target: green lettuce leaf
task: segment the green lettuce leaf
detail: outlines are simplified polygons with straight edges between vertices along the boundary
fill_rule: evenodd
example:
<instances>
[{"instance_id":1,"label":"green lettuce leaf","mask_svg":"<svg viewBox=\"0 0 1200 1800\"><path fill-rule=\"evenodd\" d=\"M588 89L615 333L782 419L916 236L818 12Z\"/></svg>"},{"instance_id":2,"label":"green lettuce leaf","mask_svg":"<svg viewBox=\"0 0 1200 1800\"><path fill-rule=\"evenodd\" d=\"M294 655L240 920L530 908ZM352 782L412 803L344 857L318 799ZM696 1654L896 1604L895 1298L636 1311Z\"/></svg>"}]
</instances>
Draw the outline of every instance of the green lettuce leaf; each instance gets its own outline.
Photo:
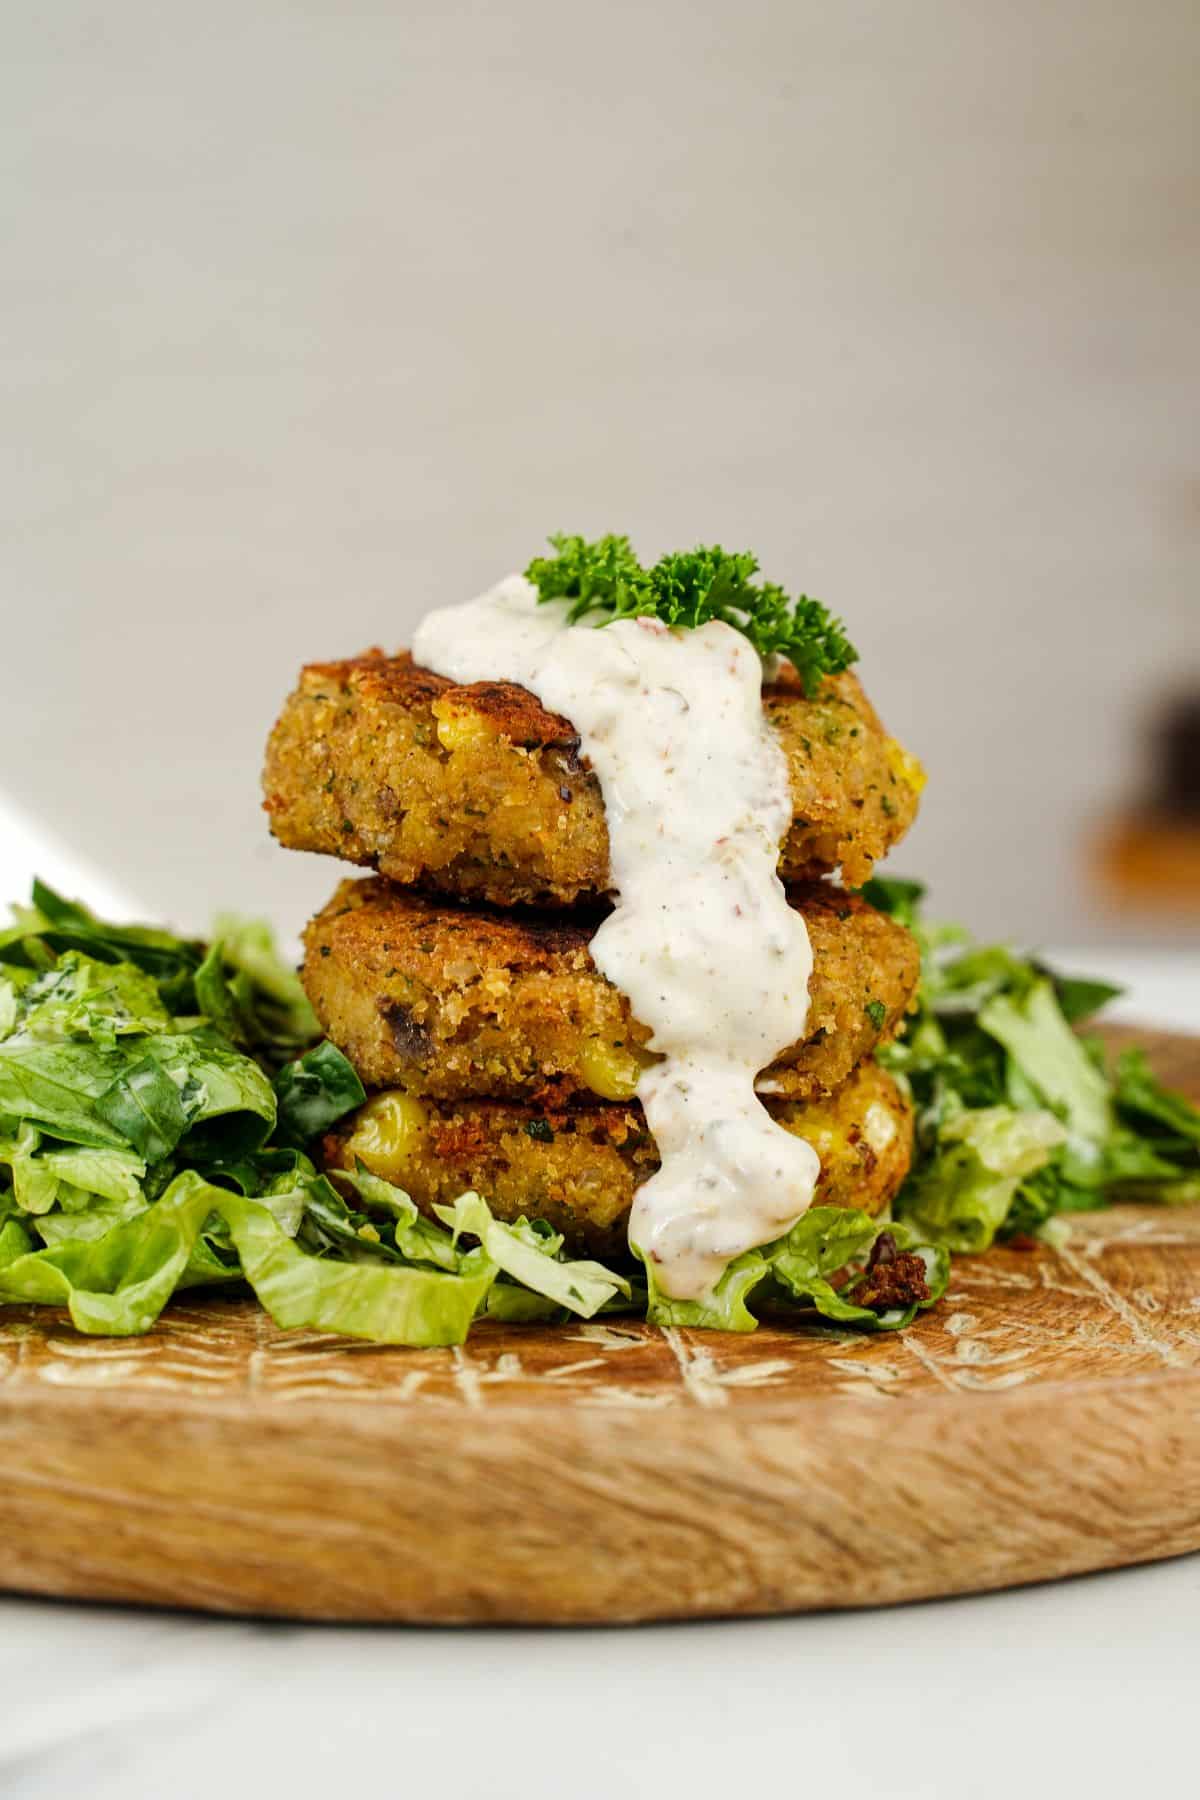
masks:
<instances>
[{"instance_id":1,"label":"green lettuce leaf","mask_svg":"<svg viewBox=\"0 0 1200 1800\"><path fill-rule=\"evenodd\" d=\"M127 1222L148 1210L149 1203L140 1192L126 1199L118 1200L91 1198L88 1207L71 1212L51 1211L33 1220L33 1228L45 1245L54 1247L73 1241L93 1241L104 1237L117 1226Z\"/></svg>"},{"instance_id":2,"label":"green lettuce leaf","mask_svg":"<svg viewBox=\"0 0 1200 1800\"><path fill-rule=\"evenodd\" d=\"M195 975L196 1007L235 1045L273 1068L309 1048L320 1036L318 1023L297 975L279 956L271 929L263 922L226 915L217 921L217 935Z\"/></svg>"},{"instance_id":3,"label":"green lettuce leaf","mask_svg":"<svg viewBox=\"0 0 1200 1800\"><path fill-rule=\"evenodd\" d=\"M21 1123L14 1137L0 1141L0 1163L8 1164L14 1203L24 1212L35 1215L48 1212L55 1203L60 1182L53 1170L37 1154L42 1136L33 1125L26 1121Z\"/></svg>"},{"instance_id":4,"label":"green lettuce leaf","mask_svg":"<svg viewBox=\"0 0 1200 1800\"><path fill-rule=\"evenodd\" d=\"M562 1240L542 1237L526 1219L510 1225L495 1219L479 1194L468 1191L450 1207L434 1207L438 1217L450 1228L456 1241L463 1232L478 1237L488 1259L520 1285L548 1301L582 1317L590 1318L618 1294L630 1297L630 1283L598 1263L586 1260L559 1260L554 1252Z\"/></svg>"},{"instance_id":5,"label":"green lettuce leaf","mask_svg":"<svg viewBox=\"0 0 1200 1800\"><path fill-rule=\"evenodd\" d=\"M0 1042L0 1114L35 1124L45 1135L92 1148L127 1146L148 1164L168 1157L187 1134L199 1151L257 1146L267 1138L275 1121L275 1096L263 1070L208 1027L179 1032L140 972L125 965L107 967L72 953L23 991L18 1029Z\"/></svg>"},{"instance_id":6,"label":"green lettuce leaf","mask_svg":"<svg viewBox=\"0 0 1200 1800\"><path fill-rule=\"evenodd\" d=\"M0 1044L16 1029L20 1008L20 996L24 983L19 983L14 977L15 973L7 974L0 970Z\"/></svg>"},{"instance_id":7,"label":"green lettuce leaf","mask_svg":"<svg viewBox=\"0 0 1200 1800\"><path fill-rule=\"evenodd\" d=\"M1067 1023L1073 1026L1091 1018L1113 999L1120 997L1124 989L1106 981L1093 978L1069 976L1053 971L1038 960L1033 966L1051 980L1060 1010Z\"/></svg>"},{"instance_id":8,"label":"green lettuce leaf","mask_svg":"<svg viewBox=\"0 0 1200 1800\"><path fill-rule=\"evenodd\" d=\"M80 903L67 900L39 881L34 883L33 905L17 910L17 923L0 933L0 964L11 983L54 966L74 953L98 964L133 966L153 984L160 1005L176 1019L203 1015L237 1045L272 1069L311 1046L319 1036L319 1027L295 972L280 959L270 928L264 922L228 915L216 922L217 945L208 946L153 927L115 924L99 919ZM0 1038L8 1003L0 997Z\"/></svg>"},{"instance_id":9,"label":"green lettuce leaf","mask_svg":"<svg viewBox=\"0 0 1200 1800\"><path fill-rule=\"evenodd\" d=\"M913 929L919 925L921 908L926 892L925 884L911 879L889 876L876 875L865 883L861 892L870 904L908 929Z\"/></svg>"},{"instance_id":10,"label":"green lettuce leaf","mask_svg":"<svg viewBox=\"0 0 1200 1800\"><path fill-rule=\"evenodd\" d=\"M124 1067L96 1100L96 1112L103 1121L114 1128L135 1151L148 1162L161 1161L170 1155L185 1134L188 1122L180 1087L172 1078L158 1056L148 1053Z\"/></svg>"},{"instance_id":11,"label":"green lettuce leaf","mask_svg":"<svg viewBox=\"0 0 1200 1800\"><path fill-rule=\"evenodd\" d=\"M771 1270L764 1252L752 1249L730 1262L709 1294L699 1299L677 1299L663 1292L656 1281L653 1265L644 1258L648 1290L647 1318L651 1323L662 1326L708 1329L742 1333L756 1330L759 1320L749 1309L748 1298L766 1279Z\"/></svg>"},{"instance_id":12,"label":"green lettuce leaf","mask_svg":"<svg viewBox=\"0 0 1200 1800\"><path fill-rule=\"evenodd\" d=\"M987 1248L1007 1218L1022 1181L1044 1167L1066 1136L1063 1125L1048 1111L1019 1112L1005 1105L963 1112L942 1128L935 1153L923 1162L904 1192L904 1217L927 1238L953 1251L976 1252Z\"/></svg>"},{"instance_id":13,"label":"green lettuce leaf","mask_svg":"<svg viewBox=\"0 0 1200 1800\"><path fill-rule=\"evenodd\" d=\"M164 1006L173 1014L194 1010L193 975L201 960L202 947L165 931L146 926L118 925L100 920L79 902L66 900L42 882L34 880L31 906L17 910L17 923L0 933L0 963L19 969L43 969L52 966L56 958L73 951L99 962L132 964L153 978Z\"/></svg>"},{"instance_id":14,"label":"green lettuce leaf","mask_svg":"<svg viewBox=\"0 0 1200 1800\"><path fill-rule=\"evenodd\" d=\"M366 1210L354 1223L360 1233L366 1225L373 1225L378 1236L382 1231L385 1247L389 1239L398 1258L453 1271L459 1266L460 1253L453 1234L434 1221L425 1218L404 1190L371 1173L360 1161L354 1172L337 1171L337 1181L353 1190L363 1202ZM377 1220L381 1213L386 1221L381 1228Z\"/></svg>"},{"instance_id":15,"label":"green lettuce leaf","mask_svg":"<svg viewBox=\"0 0 1200 1800\"><path fill-rule=\"evenodd\" d=\"M179 1283L204 1220L212 1209L210 1190L197 1176L181 1176L154 1206L96 1238L75 1235L37 1252L9 1241L17 1253L4 1262L4 1234L0 1234L0 1300L66 1306L77 1329L86 1333L117 1336L141 1333L150 1328Z\"/></svg>"},{"instance_id":16,"label":"green lettuce leaf","mask_svg":"<svg viewBox=\"0 0 1200 1800\"><path fill-rule=\"evenodd\" d=\"M141 1199L145 1165L134 1153L121 1149L44 1147L41 1133L26 1120L13 1138L0 1138L0 1166L8 1166L15 1206L32 1215L46 1214L56 1205L69 1213L77 1212L96 1196L115 1202Z\"/></svg>"},{"instance_id":17,"label":"green lettuce leaf","mask_svg":"<svg viewBox=\"0 0 1200 1800\"><path fill-rule=\"evenodd\" d=\"M961 928L925 924L917 884L878 878L864 890L871 901L910 927L919 942L922 969L917 1011L894 1043L882 1046L876 1055L909 1089L916 1111L916 1153L911 1173L895 1205L896 1214L964 1249L984 1250L994 1237L1047 1231L1058 1214L1103 1206L1115 1197L1174 1203L1200 1192L1200 1113L1154 1080L1140 1052L1119 1058L1114 1077L1100 1044L1077 1036L1071 1026L1090 1016L1118 991L1108 983L1055 973L1040 958L1023 956L1006 945L975 945ZM1064 1125L1063 1141L1050 1149L1033 1172L1014 1176L979 1159L969 1146L973 1127L955 1126L962 1115L999 1109L1002 1116L1053 1113ZM1014 1146L1021 1140L1006 1130L1001 1134Z\"/></svg>"},{"instance_id":18,"label":"green lettuce leaf","mask_svg":"<svg viewBox=\"0 0 1200 1800\"><path fill-rule=\"evenodd\" d=\"M128 1147L122 1133L99 1117L95 1103L118 1076L128 1059L122 1052L101 1050L90 1044L39 1044L18 1033L0 1044L0 1117L24 1121L63 1141L93 1147Z\"/></svg>"},{"instance_id":19,"label":"green lettuce leaf","mask_svg":"<svg viewBox=\"0 0 1200 1800\"><path fill-rule=\"evenodd\" d=\"M337 1263L308 1254L291 1239L268 1207L210 1184L194 1171L185 1171L152 1207L95 1238L74 1237L34 1252L26 1234L11 1222L0 1231L0 1299L66 1306L77 1329L90 1334L129 1335L148 1331L184 1275L206 1221L214 1214L226 1225L241 1273L278 1326L319 1329L388 1344L441 1345L462 1342L495 1277L496 1269L481 1249L462 1255L457 1274L406 1266Z\"/></svg>"},{"instance_id":20,"label":"green lettuce leaf","mask_svg":"<svg viewBox=\"0 0 1200 1800\"><path fill-rule=\"evenodd\" d=\"M310 1255L288 1239L268 1212L240 1198L222 1205L246 1280L278 1326L320 1329L383 1344L434 1346L462 1343L495 1278L496 1269L482 1250L465 1254L455 1273L403 1264L335 1262Z\"/></svg>"},{"instance_id":21,"label":"green lettuce leaf","mask_svg":"<svg viewBox=\"0 0 1200 1800\"><path fill-rule=\"evenodd\" d=\"M140 1199L146 1171L145 1163L133 1151L69 1147L44 1150L40 1160L58 1177L60 1188L57 1203L67 1211L77 1211L86 1206L96 1197L116 1204Z\"/></svg>"},{"instance_id":22,"label":"green lettuce leaf","mask_svg":"<svg viewBox=\"0 0 1200 1800\"><path fill-rule=\"evenodd\" d=\"M453 1205L434 1207L439 1223L423 1217L407 1193L360 1165L353 1171L337 1171L336 1182L351 1189L367 1211L355 1215L340 1202L343 1218L335 1221L327 1204L318 1213L318 1223L332 1235L343 1231L360 1250L365 1229L372 1234L375 1253L454 1271L460 1268L464 1252L460 1241L464 1236L477 1238L484 1253L500 1274L488 1297L488 1314L514 1322L572 1314L589 1318L618 1299L629 1300L632 1286L626 1279L596 1262L562 1257L563 1238L540 1222L523 1219L510 1223L495 1219L485 1201L477 1193L465 1193Z\"/></svg>"},{"instance_id":23,"label":"green lettuce leaf","mask_svg":"<svg viewBox=\"0 0 1200 1800\"><path fill-rule=\"evenodd\" d=\"M169 1029L171 1022L154 980L131 963L104 964L77 952L70 952L21 990L16 1026L33 1040L86 1039L105 1048L113 1048L119 1037Z\"/></svg>"},{"instance_id":24,"label":"green lettuce leaf","mask_svg":"<svg viewBox=\"0 0 1200 1800\"><path fill-rule=\"evenodd\" d=\"M761 1287L766 1308L790 1310L796 1303L821 1319L873 1330L899 1329L911 1323L917 1312L935 1304L944 1294L949 1278L949 1259L944 1248L923 1241L915 1230L853 1209L812 1206L782 1239L743 1254L730 1263L709 1295L697 1300L676 1300L662 1293L648 1264L649 1319L657 1324L744 1332L754 1330L759 1320L748 1304L751 1295ZM861 1304L854 1296L865 1287L872 1255L886 1238L892 1251L916 1254L924 1265L928 1298L906 1307L882 1309Z\"/></svg>"},{"instance_id":25,"label":"green lettuce leaf","mask_svg":"<svg viewBox=\"0 0 1200 1800\"><path fill-rule=\"evenodd\" d=\"M878 1220L855 1209L813 1207L802 1217L770 1256L771 1273L776 1283L793 1299L813 1305L822 1317L833 1322L879 1330L901 1329L911 1323L918 1312L936 1303L943 1296L949 1280L949 1259L944 1247L923 1242L916 1232L901 1224ZM862 1292L871 1254L885 1237L896 1252L915 1254L924 1265L928 1298L906 1306L883 1309L864 1305L854 1297ZM846 1269L852 1278L836 1288L830 1278Z\"/></svg>"},{"instance_id":26,"label":"green lettuce leaf","mask_svg":"<svg viewBox=\"0 0 1200 1800\"><path fill-rule=\"evenodd\" d=\"M366 1100L365 1090L351 1064L327 1039L281 1070L275 1083L278 1106L277 1138L281 1142L304 1146Z\"/></svg>"},{"instance_id":27,"label":"green lettuce leaf","mask_svg":"<svg viewBox=\"0 0 1200 1800\"><path fill-rule=\"evenodd\" d=\"M488 1292L485 1308L485 1315L501 1323L519 1325L538 1323L563 1323L572 1316L568 1311L543 1295L498 1278Z\"/></svg>"},{"instance_id":28,"label":"green lettuce leaf","mask_svg":"<svg viewBox=\"0 0 1200 1800\"><path fill-rule=\"evenodd\" d=\"M1111 1094L1107 1078L1088 1055L1080 1039L1071 1030L1058 1006L1051 981L1039 978L1021 997L1006 995L991 998L979 1011L979 1025L1005 1048L1032 1090L1065 1121L1073 1139L1102 1147L1113 1126Z\"/></svg>"},{"instance_id":29,"label":"green lettuce leaf","mask_svg":"<svg viewBox=\"0 0 1200 1800\"><path fill-rule=\"evenodd\" d=\"M1200 1146L1200 1110L1183 1095L1165 1088L1152 1073L1144 1050L1133 1048L1122 1053L1117 1060L1115 1096L1117 1107L1130 1123L1136 1123L1157 1137L1164 1138L1175 1147Z\"/></svg>"}]
</instances>

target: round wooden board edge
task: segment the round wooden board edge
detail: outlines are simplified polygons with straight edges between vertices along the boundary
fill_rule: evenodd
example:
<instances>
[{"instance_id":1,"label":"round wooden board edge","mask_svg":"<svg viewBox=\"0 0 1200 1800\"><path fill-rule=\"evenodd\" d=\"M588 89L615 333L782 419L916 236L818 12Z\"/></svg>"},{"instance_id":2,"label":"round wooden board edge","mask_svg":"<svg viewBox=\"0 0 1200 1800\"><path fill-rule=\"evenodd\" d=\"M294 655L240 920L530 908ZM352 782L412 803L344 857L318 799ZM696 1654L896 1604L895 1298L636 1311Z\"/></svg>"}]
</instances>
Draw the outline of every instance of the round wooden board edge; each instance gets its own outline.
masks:
<instances>
[{"instance_id":1,"label":"round wooden board edge","mask_svg":"<svg viewBox=\"0 0 1200 1800\"><path fill-rule=\"evenodd\" d=\"M879 1404L847 1397L808 1403L804 1433L786 1401L751 1413L681 1410L668 1433L630 1432L628 1413L567 1407L554 1416L519 1404L491 1417L457 1415L451 1446L444 1412L348 1411L326 1401L306 1410L304 1437L280 1414L205 1397L181 1409L165 1397L133 1411L116 1395L49 1394L33 1416L45 1448L7 1481L0 1503L0 1585L25 1592L298 1619L439 1624L590 1624L757 1615L876 1605L995 1589L1200 1550L1200 1371L999 1393L980 1407L935 1392L904 1403L899 1439L880 1432ZM101 1474L104 1446L120 1439L120 1474ZM162 1418L173 1416L171 1456L162 1456ZM38 1529L53 1496L55 1530ZM1031 1458L1030 1440L1053 1447Z\"/></svg>"}]
</instances>

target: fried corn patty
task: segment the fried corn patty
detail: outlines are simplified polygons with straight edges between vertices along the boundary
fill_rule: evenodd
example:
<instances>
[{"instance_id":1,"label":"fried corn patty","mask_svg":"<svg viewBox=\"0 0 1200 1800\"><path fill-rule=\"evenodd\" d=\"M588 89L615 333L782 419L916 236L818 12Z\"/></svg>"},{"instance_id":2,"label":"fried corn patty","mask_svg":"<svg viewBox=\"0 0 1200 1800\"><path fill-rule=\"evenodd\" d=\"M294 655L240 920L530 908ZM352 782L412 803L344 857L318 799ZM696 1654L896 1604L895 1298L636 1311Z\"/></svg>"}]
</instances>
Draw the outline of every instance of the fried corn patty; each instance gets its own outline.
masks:
<instances>
[{"instance_id":1,"label":"fried corn patty","mask_svg":"<svg viewBox=\"0 0 1200 1800\"><path fill-rule=\"evenodd\" d=\"M416 666L410 656L372 652L356 660L307 666L271 734L264 773L264 803L275 837L287 847L336 855L402 882L499 904L564 905L611 889L608 838L599 784L580 754L576 730L519 686L502 682L459 685ZM849 885L859 886L912 823L923 778L919 764L885 733L857 678L850 672L826 679L812 700L787 664L777 680L763 689L764 706L787 755L793 795L793 821L782 850L781 873L792 880L840 869Z\"/></svg>"},{"instance_id":2,"label":"fried corn patty","mask_svg":"<svg viewBox=\"0 0 1200 1800\"><path fill-rule=\"evenodd\" d=\"M540 1217L562 1232L571 1251L611 1258L625 1249L627 1220L635 1189L659 1167L657 1150L639 1105L611 1103L558 1112L494 1101L437 1104L394 1089L377 1094L324 1142L326 1167L352 1168L359 1158L369 1169L405 1189L425 1212L471 1188L481 1192L499 1218ZM835 1097L806 1104L771 1100L768 1108L786 1129L811 1141L822 1162L815 1203L881 1213L890 1205L908 1169L912 1150L912 1112L894 1081L872 1061L865 1061Z\"/></svg>"},{"instance_id":3,"label":"fried corn patty","mask_svg":"<svg viewBox=\"0 0 1200 1800\"><path fill-rule=\"evenodd\" d=\"M631 1017L628 1000L594 968L588 946L594 926L530 912L467 910L431 902L379 879L346 880L306 930L302 979L324 1030L371 1087L397 1087L442 1100L484 1096L559 1104L577 1097L630 1100L650 1054L645 1047L650 1032ZM881 1038L895 1030L920 977L918 948L907 931L855 897L820 883L791 889L789 898L805 919L815 956L805 1037L759 1078L760 1091L796 1099L835 1091Z\"/></svg>"}]
</instances>

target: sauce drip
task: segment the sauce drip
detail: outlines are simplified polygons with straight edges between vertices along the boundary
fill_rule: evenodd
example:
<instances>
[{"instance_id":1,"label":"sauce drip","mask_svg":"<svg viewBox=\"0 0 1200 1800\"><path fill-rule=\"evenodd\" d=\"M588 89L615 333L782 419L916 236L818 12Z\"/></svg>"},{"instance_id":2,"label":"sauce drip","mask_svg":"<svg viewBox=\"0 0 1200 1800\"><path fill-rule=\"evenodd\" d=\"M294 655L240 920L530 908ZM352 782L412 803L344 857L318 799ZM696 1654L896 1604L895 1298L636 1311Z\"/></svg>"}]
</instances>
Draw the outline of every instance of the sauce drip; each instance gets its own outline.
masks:
<instances>
[{"instance_id":1,"label":"sauce drip","mask_svg":"<svg viewBox=\"0 0 1200 1800\"><path fill-rule=\"evenodd\" d=\"M516 574L468 604L435 610L418 627L413 646L417 662L457 682L508 679L572 722L601 788L606 814L616 906L591 940L591 957L602 974L627 997L663 1060L643 1071L637 1092L661 1155L661 1168L635 1195L629 1234L668 1296L697 1299L709 1292L733 1257L784 1234L811 1203L820 1163L812 1147L775 1124L753 1091L755 1075L804 1034L812 960L805 921L789 907L775 868L792 809L786 760L761 707L762 661L747 639L722 621L676 631L651 618L568 625L566 601L539 604L532 584Z\"/></svg>"}]
</instances>

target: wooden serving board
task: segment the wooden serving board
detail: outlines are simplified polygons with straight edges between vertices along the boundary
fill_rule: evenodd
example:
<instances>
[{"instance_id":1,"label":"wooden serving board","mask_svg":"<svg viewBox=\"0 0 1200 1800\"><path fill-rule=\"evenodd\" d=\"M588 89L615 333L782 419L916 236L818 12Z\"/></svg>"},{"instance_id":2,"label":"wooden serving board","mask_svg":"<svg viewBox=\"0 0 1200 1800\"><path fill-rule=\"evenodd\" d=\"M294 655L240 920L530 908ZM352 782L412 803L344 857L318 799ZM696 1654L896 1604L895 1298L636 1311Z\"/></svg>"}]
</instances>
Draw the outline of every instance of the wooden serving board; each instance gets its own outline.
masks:
<instances>
[{"instance_id":1,"label":"wooden serving board","mask_svg":"<svg viewBox=\"0 0 1200 1800\"><path fill-rule=\"evenodd\" d=\"M996 1588L1200 1549L1200 1211L1127 1208L1079 1219L1066 1250L1001 1250L957 1262L948 1299L907 1333L868 1338L816 1329L763 1330L744 1338L610 1322L549 1329L481 1327L462 1350L389 1351L313 1333L279 1333L251 1302L213 1300L176 1304L145 1339L85 1340L57 1315L31 1308L0 1313L0 1585L37 1593L321 1619L450 1622L608 1622L845 1607ZM1164 1076L1200 1093L1200 1040L1147 1039Z\"/></svg>"}]
</instances>

